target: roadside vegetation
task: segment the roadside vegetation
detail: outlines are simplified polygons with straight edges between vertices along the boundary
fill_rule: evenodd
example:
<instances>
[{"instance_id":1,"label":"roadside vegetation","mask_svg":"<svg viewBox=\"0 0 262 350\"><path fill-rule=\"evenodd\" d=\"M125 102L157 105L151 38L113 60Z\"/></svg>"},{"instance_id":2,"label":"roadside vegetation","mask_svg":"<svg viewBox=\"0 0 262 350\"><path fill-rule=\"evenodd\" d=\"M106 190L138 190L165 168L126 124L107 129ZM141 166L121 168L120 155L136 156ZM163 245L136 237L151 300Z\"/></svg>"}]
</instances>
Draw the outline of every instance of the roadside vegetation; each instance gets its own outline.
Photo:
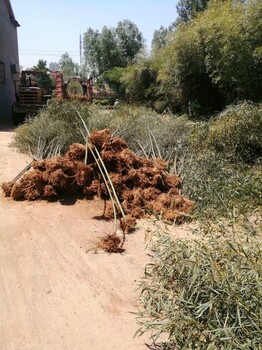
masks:
<instances>
[{"instance_id":1,"label":"roadside vegetation","mask_svg":"<svg viewBox=\"0 0 262 350\"><path fill-rule=\"evenodd\" d=\"M169 114L158 114L153 110L142 107L133 107L129 105L124 105L115 110L109 110L77 102L66 102L54 100L50 105L35 117L27 119L24 124L17 128L13 144L22 152L31 154L35 159L44 158L52 153L61 154L66 152L71 144L77 142L84 143L86 135L76 110L81 114L90 131L108 128L114 135L122 137L127 141L130 148L138 154L151 158L161 157L169 162L169 171L179 176L183 182L183 193L196 202L195 217L202 216L208 217L225 216L236 207L240 210L251 210L261 205L262 199L261 189L262 185L261 168L262 158L262 143L260 135L262 131L262 106L245 102L235 106L230 106L224 111L208 121L192 121L186 115L176 116Z\"/></svg>"},{"instance_id":2,"label":"roadside vegetation","mask_svg":"<svg viewBox=\"0 0 262 350\"><path fill-rule=\"evenodd\" d=\"M146 266L145 277L141 284L141 300L144 307L139 315L139 322L142 326L137 332L153 331L155 343L160 335L167 334L169 339L162 347L167 350L182 349L261 349L262 338L261 325L261 298L262 250L257 241L257 237L237 234L231 235L227 228L226 232L219 230L204 237L191 239L172 239L169 234L158 232L158 239L150 246L155 254L153 263Z\"/></svg>"},{"instance_id":3,"label":"roadside vegetation","mask_svg":"<svg viewBox=\"0 0 262 350\"><path fill-rule=\"evenodd\" d=\"M35 117L29 117L24 124L16 129L13 145L22 152L30 154L37 159L65 153L73 142L86 143L86 132L82 122L91 131L108 128L113 135L123 137L134 152L149 158L162 158L168 161L168 171L179 176L182 181L182 193L195 202L194 212L188 217L195 238L177 240L162 229L156 228L154 240L150 246L154 254L153 261L145 268L145 275L141 283L141 306L138 313L139 334L150 331L152 335L152 349L260 350L262 342L262 251L261 247L262 229L261 223L262 211L262 53L261 28L262 6L261 1L180 0L178 4L178 19L167 28L162 27L155 31L151 55L143 55L143 41L138 28L128 21L120 22L116 28L104 28L100 33L89 28L84 38L86 68L90 71L98 84L106 83L123 101L117 108L111 108L112 101L90 104L77 101L53 101ZM108 43L114 49L113 54L108 48Z\"/></svg>"}]
</instances>

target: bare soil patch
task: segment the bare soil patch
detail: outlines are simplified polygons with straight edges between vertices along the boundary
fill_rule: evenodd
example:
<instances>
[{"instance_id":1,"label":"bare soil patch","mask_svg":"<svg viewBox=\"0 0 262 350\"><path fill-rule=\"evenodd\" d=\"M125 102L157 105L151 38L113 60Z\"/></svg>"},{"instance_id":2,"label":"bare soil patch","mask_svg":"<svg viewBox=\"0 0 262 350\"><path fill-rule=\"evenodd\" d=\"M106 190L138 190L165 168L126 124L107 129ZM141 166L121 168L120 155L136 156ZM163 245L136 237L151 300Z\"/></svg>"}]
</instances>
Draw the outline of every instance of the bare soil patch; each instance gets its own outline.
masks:
<instances>
[{"instance_id":1,"label":"bare soil patch","mask_svg":"<svg viewBox=\"0 0 262 350\"><path fill-rule=\"evenodd\" d=\"M0 310L0 348L4 350L51 349L61 350L112 349L146 349L144 343L147 338L132 338L137 328L135 316L129 312L136 312L138 297L137 282L143 273L144 266L149 260L145 248L145 234L142 228L137 230L135 235L129 236L125 246L125 252L121 254L96 253L92 249L100 237L112 231L113 222L93 218L101 216L104 203L100 200L77 200L73 203L38 201L33 202L23 201L15 201L5 197L1 190L0 199ZM10 181L32 160L8 148L13 133L0 132L0 181Z\"/></svg>"},{"instance_id":2,"label":"bare soil patch","mask_svg":"<svg viewBox=\"0 0 262 350\"><path fill-rule=\"evenodd\" d=\"M133 312L137 311L139 297L138 282L143 275L145 264L150 261L150 254L145 249L149 231L155 228L148 220L138 220L135 234L129 234L125 243L124 250L121 254L108 254L96 250L97 242L114 230L109 207L107 207L107 215L103 215L104 205L103 199L109 195L95 176L93 159L83 168L83 145L74 145L65 157L44 162L35 162L32 170L22 178L16 191L21 197L12 195L13 184L10 193L11 197L6 197L2 190L0 194L0 309L0 348L4 350L32 349L81 350L91 349L102 350L148 349L145 343L150 343L148 334L138 338L132 338L138 327ZM144 216L145 212L140 210L148 198L155 211L172 212L179 218L178 206L183 209L182 202L189 207L193 204L178 193L179 179L168 177L164 170L164 164L138 158L128 150L122 140L108 143L104 140L100 146L101 134L97 139L95 134L93 141L100 150L111 172L115 187L125 195L126 209L135 220ZM12 137L12 132L0 132L0 182L9 182L32 160L8 147ZM139 186L134 191L128 188L128 181L136 181ZM170 196L178 196L177 207L169 201ZM175 228L175 234L182 235L189 233ZM79 189L83 189L84 199L79 199ZM114 172L116 164L122 176ZM68 193L70 187L74 189L73 193ZM93 177L89 178L91 172Z\"/></svg>"}]
</instances>

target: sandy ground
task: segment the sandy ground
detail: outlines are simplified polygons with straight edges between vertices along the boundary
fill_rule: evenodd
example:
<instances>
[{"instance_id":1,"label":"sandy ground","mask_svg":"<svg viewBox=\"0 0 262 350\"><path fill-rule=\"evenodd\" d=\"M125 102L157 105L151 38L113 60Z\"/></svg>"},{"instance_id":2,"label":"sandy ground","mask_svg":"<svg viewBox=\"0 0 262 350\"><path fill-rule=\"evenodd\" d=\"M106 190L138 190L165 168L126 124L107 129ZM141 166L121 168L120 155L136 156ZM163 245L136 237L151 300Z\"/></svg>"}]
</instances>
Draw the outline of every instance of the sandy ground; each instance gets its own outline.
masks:
<instances>
[{"instance_id":1,"label":"sandy ground","mask_svg":"<svg viewBox=\"0 0 262 350\"><path fill-rule=\"evenodd\" d=\"M150 260L145 248L145 229L141 228L127 238L124 254L95 253L94 248L99 237L112 232L112 223L93 218L102 214L103 202L79 200L73 203L48 203L44 201L30 202L25 201L17 202L5 197L1 190L0 197L0 350L7 350L111 350L116 349L120 350L147 349L145 343L149 342L149 335L138 338L132 338L137 329L136 318L131 312L137 312L139 291L138 282L143 274L145 264ZM0 131L0 182L11 180L32 160L8 147L13 134L8 131Z\"/></svg>"}]
</instances>

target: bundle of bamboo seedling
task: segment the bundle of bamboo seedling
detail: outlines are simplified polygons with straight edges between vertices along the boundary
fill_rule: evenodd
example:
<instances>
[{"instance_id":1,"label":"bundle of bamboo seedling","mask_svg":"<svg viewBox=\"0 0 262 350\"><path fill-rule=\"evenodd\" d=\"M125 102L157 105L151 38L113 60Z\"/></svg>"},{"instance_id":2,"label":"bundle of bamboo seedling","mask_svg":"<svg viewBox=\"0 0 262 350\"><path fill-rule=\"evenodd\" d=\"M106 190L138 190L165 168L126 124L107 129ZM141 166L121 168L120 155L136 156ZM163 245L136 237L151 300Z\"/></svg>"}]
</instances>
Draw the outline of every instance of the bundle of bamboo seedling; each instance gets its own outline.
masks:
<instances>
[{"instance_id":1,"label":"bundle of bamboo seedling","mask_svg":"<svg viewBox=\"0 0 262 350\"><path fill-rule=\"evenodd\" d=\"M121 249L124 243L126 233L134 228L137 220L153 213L163 219L180 223L186 218L192 209L194 203L185 197L181 195L181 181L177 176L168 174L166 170L167 163L161 158L151 159L137 155L129 149L127 143L121 138L111 136L110 132L106 129L90 133L80 114L78 114L83 124L83 135L86 144L72 144L65 155L42 160L34 161L30 164L31 170L22 173L12 182L1 184L5 194L16 200L21 199L33 200L41 199L53 200L71 196L81 196L91 199L97 196L105 201L104 216L115 219L115 227L112 237L116 250ZM116 234L118 230L118 219L122 230L122 235L116 238ZM104 247L108 244L111 237L107 237ZM107 250L114 251L112 245Z\"/></svg>"}]
</instances>

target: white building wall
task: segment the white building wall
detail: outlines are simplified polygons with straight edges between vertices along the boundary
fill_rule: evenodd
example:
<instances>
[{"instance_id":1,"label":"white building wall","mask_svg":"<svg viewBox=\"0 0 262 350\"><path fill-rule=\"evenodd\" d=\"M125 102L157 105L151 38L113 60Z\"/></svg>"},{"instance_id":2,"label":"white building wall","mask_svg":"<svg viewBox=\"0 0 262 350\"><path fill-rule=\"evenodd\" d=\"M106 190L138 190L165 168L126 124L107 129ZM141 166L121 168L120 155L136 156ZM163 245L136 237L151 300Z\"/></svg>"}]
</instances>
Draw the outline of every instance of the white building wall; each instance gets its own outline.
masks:
<instances>
[{"instance_id":1,"label":"white building wall","mask_svg":"<svg viewBox=\"0 0 262 350\"><path fill-rule=\"evenodd\" d=\"M12 105L15 101L15 84L16 84L15 80L19 79L17 74L14 75L11 70L11 66L15 64L19 65L18 49L17 30L16 25L12 23L7 6L6 0L0 0L0 62L4 63L5 82L0 83L0 124L2 119L11 119L12 115Z\"/></svg>"}]
</instances>

